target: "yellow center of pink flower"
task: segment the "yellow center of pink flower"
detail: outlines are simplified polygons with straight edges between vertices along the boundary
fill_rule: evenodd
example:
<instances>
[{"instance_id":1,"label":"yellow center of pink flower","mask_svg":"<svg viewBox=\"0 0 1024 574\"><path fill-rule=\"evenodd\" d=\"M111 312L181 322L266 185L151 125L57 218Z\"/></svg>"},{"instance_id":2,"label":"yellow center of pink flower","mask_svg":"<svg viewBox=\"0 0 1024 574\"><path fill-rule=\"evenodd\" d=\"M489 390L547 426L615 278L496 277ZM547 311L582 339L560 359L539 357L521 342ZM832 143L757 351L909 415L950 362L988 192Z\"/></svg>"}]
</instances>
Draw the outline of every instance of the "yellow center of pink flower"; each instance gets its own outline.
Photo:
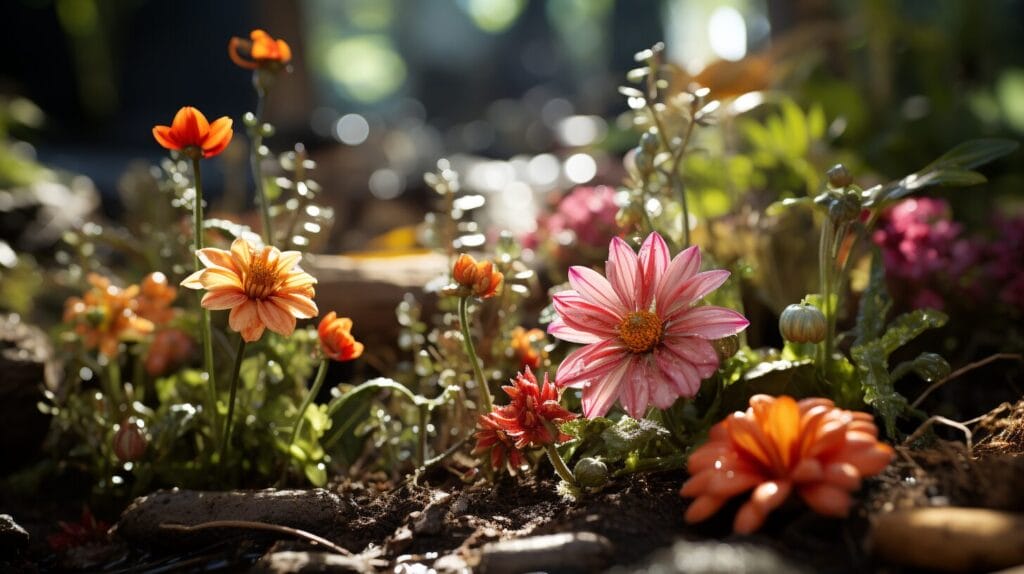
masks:
<instances>
[{"instance_id":1,"label":"yellow center of pink flower","mask_svg":"<svg viewBox=\"0 0 1024 574\"><path fill-rule=\"evenodd\" d=\"M619 337L628 350L634 353L644 353L649 351L660 342L663 332L663 326L661 321L655 313L648 311L635 311L626 315L618 327Z\"/></svg>"},{"instance_id":2,"label":"yellow center of pink flower","mask_svg":"<svg viewBox=\"0 0 1024 574\"><path fill-rule=\"evenodd\" d=\"M269 261L268 257L270 253L269 248L254 256L249 267L243 283L243 288L247 296L251 299L263 299L273 292L278 279L278 275L275 262Z\"/></svg>"}]
</instances>

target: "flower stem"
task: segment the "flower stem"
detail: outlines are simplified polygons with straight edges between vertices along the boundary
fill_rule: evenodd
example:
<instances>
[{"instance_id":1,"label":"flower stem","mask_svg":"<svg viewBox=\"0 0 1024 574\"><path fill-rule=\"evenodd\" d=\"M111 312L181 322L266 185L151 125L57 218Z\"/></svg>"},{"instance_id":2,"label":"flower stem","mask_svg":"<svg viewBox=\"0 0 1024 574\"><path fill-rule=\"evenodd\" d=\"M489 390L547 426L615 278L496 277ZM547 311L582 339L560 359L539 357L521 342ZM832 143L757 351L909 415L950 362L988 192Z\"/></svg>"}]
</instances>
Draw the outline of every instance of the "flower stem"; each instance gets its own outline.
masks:
<instances>
[{"instance_id":1,"label":"flower stem","mask_svg":"<svg viewBox=\"0 0 1024 574\"><path fill-rule=\"evenodd\" d=\"M546 453L556 472L563 481L571 485L575 485L575 480L572 472L570 471L553 443L549 443L545 445Z\"/></svg>"},{"instance_id":2,"label":"flower stem","mask_svg":"<svg viewBox=\"0 0 1024 574\"><path fill-rule=\"evenodd\" d=\"M120 366L118 357L108 357L106 367L107 390L114 412L118 411L125 402L125 398L121 378Z\"/></svg>"},{"instance_id":3,"label":"flower stem","mask_svg":"<svg viewBox=\"0 0 1024 574\"><path fill-rule=\"evenodd\" d=\"M201 305L202 295L198 294L201 316L200 338L203 348L204 368L207 379L207 404L206 408L209 412L211 427L216 437L218 427L217 420L217 391L213 361L212 332L210 311ZM195 270L198 271L203 268L198 256L198 251L204 248L204 231L203 198L202 181L199 158L193 156L192 165L195 188L194 207L194 241L195 247L194 262Z\"/></svg>"},{"instance_id":4,"label":"flower stem","mask_svg":"<svg viewBox=\"0 0 1024 574\"><path fill-rule=\"evenodd\" d=\"M493 401L486 381L483 375L475 349L470 331L469 316L468 309L469 297L460 297L458 309L460 325L463 337L463 345L468 358L472 366L475 378L480 390L480 402L483 407L482 411L486 413L493 410Z\"/></svg>"},{"instance_id":5,"label":"flower stem","mask_svg":"<svg viewBox=\"0 0 1024 574\"><path fill-rule=\"evenodd\" d=\"M429 406L423 402L418 405L418 431L417 456L420 465L426 465L426 459L428 436L427 426L429 418Z\"/></svg>"},{"instance_id":6,"label":"flower stem","mask_svg":"<svg viewBox=\"0 0 1024 574\"><path fill-rule=\"evenodd\" d=\"M269 204L264 187L262 175L260 152L262 146L263 136L262 130L264 105L266 96L266 92L262 89L257 89L257 105L255 113L255 124L250 129L251 144L250 149L250 163L261 214L262 230L262 239L265 245L273 245L273 235Z\"/></svg>"},{"instance_id":7,"label":"flower stem","mask_svg":"<svg viewBox=\"0 0 1024 574\"><path fill-rule=\"evenodd\" d=\"M313 384L303 401L299 409L296 422L293 427L288 443L289 450L294 443L304 423L306 411L315 398L319 393L326 377L329 365L329 359L323 358L320 364Z\"/></svg>"},{"instance_id":8,"label":"flower stem","mask_svg":"<svg viewBox=\"0 0 1024 574\"><path fill-rule=\"evenodd\" d=\"M233 417L235 406L237 390L242 362L244 355L246 343L243 337L240 341L235 360L230 390L227 416L226 416L221 446L221 453L220 464L225 464L229 452Z\"/></svg>"},{"instance_id":9,"label":"flower stem","mask_svg":"<svg viewBox=\"0 0 1024 574\"><path fill-rule=\"evenodd\" d=\"M827 218L822 224L819 248L819 277L822 301L821 307L826 319L828 327L825 338L822 344L819 371L823 376L827 376L833 352L835 325L835 310L832 303L832 280L834 263L832 259L832 243L834 239L834 224Z\"/></svg>"}]
</instances>

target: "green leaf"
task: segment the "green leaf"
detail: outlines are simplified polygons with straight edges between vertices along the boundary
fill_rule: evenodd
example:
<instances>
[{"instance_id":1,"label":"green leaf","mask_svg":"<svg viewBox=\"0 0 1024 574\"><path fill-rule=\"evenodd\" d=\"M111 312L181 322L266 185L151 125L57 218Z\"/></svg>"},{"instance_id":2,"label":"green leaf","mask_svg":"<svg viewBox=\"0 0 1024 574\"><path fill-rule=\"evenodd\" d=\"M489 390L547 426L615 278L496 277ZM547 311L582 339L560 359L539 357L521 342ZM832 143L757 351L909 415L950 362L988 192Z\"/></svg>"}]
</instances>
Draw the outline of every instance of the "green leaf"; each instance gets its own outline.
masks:
<instances>
[{"instance_id":1,"label":"green leaf","mask_svg":"<svg viewBox=\"0 0 1024 574\"><path fill-rule=\"evenodd\" d=\"M747 372L739 382L725 387L722 392L722 407L725 412L745 410L748 406L750 397L757 394L782 395L790 395L797 399L818 396L827 396L827 390L823 388L815 374L814 364L810 361L795 361L778 360L762 362Z\"/></svg>"},{"instance_id":2,"label":"green leaf","mask_svg":"<svg viewBox=\"0 0 1024 574\"><path fill-rule=\"evenodd\" d=\"M786 147L791 158L803 158L807 152L809 145L809 130L806 117L798 105L790 99L785 99L781 104L782 112L782 116L787 136Z\"/></svg>"},{"instance_id":3,"label":"green leaf","mask_svg":"<svg viewBox=\"0 0 1024 574\"><path fill-rule=\"evenodd\" d=\"M943 167L958 168L968 170L981 166L1011 153L1017 149L1019 145L1016 141L1000 138L987 138L967 141L958 145L933 162L929 167Z\"/></svg>"},{"instance_id":4,"label":"green leaf","mask_svg":"<svg viewBox=\"0 0 1024 574\"><path fill-rule=\"evenodd\" d=\"M857 335L854 346L862 345L881 336L885 321L892 306L892 302L886 287L884 263L880 252L876 249L872 256L870 275L868 285L862 295L858 311L856 327Z\"/></svg>"},{"instance_id":5,"label":"green leaf","mask_svg":"<svg viewBox=\"0 0 1024 574\"><path fill-rule=\"evenodd\" d=\"M325 465L316 461L315 463L310 463L303 466L304 474L313 486L321 487L327 484L327 475Z\"/></svg>"},{"instance_id":6,"label":"green leaf","mask_svg":"<svg viewBox=\"0 0 1024 574\"><path fill-rule=\"evenodd\" d=\"M948 316L939 311L931 309L918 309L899 316L890 324L880 341L886 357L924 332L929 329L942 327L948 320Z\"/></svg>"},{"instance_id":7,"label":"green leaf","mask_svg":"<svg viewBox=\"0 0 1024 574\"><path fill-rule=\"evenodd\" d=\"M866 345L852 348L851 353L861 375L865 401L872 406L884 422L889 437L896 437L895 420L903 412L907 405L906 399L895 391L888 369L887 355L881 342L875 341Z\"/></svg>"},{"instance_id":8,"label":"green leaf","mask_svg":"<svg viewBox=\"0 0 1024 574\"><path fill-rule=\"evenodd\" d=\"M412 403L417 404L417 397L409 389L392 379L381 377L364 383L349 390L329 403L327 413L331 420L331 428L324 437L322 444L327 450L340 440L350 443L354 441L358 423L364 419L374 398L383 390L390 390L408 398Z\"/></svg>"},{"instance_id":9,"label":"green leaf","mask_svg":"<svg viewBox=\"0 0 1024 574\"><path fill-rule=\"evenodd\" d=\"M657 422L647 419L634 419L630 417L624 417L616 423L602 432L601 437L605 444L605 453L608 460L623 460L631 453L642 449L653 440L670 436L670 432Z\"/></svg>"}]
</instances>

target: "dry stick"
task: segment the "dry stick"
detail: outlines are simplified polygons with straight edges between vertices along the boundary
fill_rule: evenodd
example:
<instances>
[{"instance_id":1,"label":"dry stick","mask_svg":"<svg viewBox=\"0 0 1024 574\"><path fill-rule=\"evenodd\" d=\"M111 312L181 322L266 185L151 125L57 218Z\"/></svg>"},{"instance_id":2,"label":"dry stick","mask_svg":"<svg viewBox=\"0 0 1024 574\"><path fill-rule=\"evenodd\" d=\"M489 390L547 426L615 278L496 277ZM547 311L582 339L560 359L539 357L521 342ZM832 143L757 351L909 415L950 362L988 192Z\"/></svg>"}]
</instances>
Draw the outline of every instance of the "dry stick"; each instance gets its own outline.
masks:
<instances>
[{"instance_id":1,"label":"dry stick","mask_svg":"<svg viewBox=\"0 0 1024 574\"><path fill-rule=\"evenodd\" d=\"M197 525L189 526L181 524L164 523L160 524L160 528L187 532L218 528L236 528L269 531L284 534L305 540L312 543L321 545L339 554L349 557L355 557L352 553L344 548L333 543L328 540L310 532L303 530L275 524L254 521L236 520L220 520L201 523Z\"/></svg>"},{"instance_id":2,"label":"dry stick","mask_svg":"<svg viewBox=\"0 0 1024 574\"><path fill-rule=\"evenodd\" d=\"M997 353L986 358L967 365L958 369L942 379L934 383L925 390L910 406L910 408L917 408L923 401L926 397L943 385L952 380L970 371L981 367L998 360L1024 360L1024 356L1013 353Z\"/></svg>"},{"instance_id":3,"label":"dry stick","mask_svg":"<svg viewBox=\"0 0 1024 574\"><path fill-rule=\"evenodd\" d=\"M936 423L940 423L959 430L965 434L968 456L972 456L973 444L973 434L966 424L937 415L928 419L917 428L904 442L904 446L908 445L921 436L925 431Z\"/></svg>"}]
</instances>

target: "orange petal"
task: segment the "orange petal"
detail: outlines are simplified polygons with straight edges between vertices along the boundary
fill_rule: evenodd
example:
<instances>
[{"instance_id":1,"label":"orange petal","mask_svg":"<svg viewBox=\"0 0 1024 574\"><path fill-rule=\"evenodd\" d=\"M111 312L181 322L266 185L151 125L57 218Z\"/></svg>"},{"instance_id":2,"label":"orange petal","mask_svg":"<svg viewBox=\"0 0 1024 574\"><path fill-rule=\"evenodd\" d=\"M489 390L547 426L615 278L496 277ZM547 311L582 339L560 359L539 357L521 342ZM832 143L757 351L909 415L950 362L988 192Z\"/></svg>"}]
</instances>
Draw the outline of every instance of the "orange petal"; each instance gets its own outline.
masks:
<instances>
[{"instance_id":1,"label":"orange petal","mask_svg":"<svg viewBox=\"0 0 1024 574\"><path fill-rule=\"evenodd\" d=\"M248 51L251 51L251 42L234 36L229 42L228 51L230 59L237 65L246 69L253 69L257 68L257 64L242 57L240 50L244 48Z\"/></svg>"},{"instance_id":2,"label":"orange petal","mask_svg":"<svg viewBox=\"0 0 1024 574\"><path fill-rule=\"evenodd\" d=\"M203 289L204 287L201 278L207 269L201 269L201 270L194 272L184 279L180 284L181 286L192 289Z\"/></svg>"},{"instance_id":3,"label":"orange petal","mask_svg":"<svg viewBox=\"0 0 1024 574\"><path fill-rule=\"evenodd\" d=\"M755 459L767 468L777 467L778 456L761 429L752 418L745 413L735 413L727 419L730 437L737 449Z\"/></svg>"},{"instance_id":4,"label":"orange petal","mask_svg":"<svg viewBox=\"0 0 1024 574\"><path fill-rule=\"evenodd\" d=\"M763 482L765 478L757 474L751 473L745 473L728 470L724 472L719 472L717 477L709 486L707 490L708 494L724 498L730 498L748 490Z\"/></svg>"},{"instance_id":5,"label":"orange petal","mask_svg":"<svg viewBox=\"0 0 1024 574\"><path fill-rule=\"evenodd\" d=\"M725 454L733 450L730 444L715 441L711 441L701 446L689 455L687 466L691 475L713 467L717 461L721 460Z\"/></svg>"},{"instance_id":6,"label":"orange petal","mask_svg":"<svg viewBox=\"0 0 1024 574\"><path fill-rule=\"evenodd\" d=\"M224 116L214 121L210 127L209 132L202 142L202 148L204 153L204 157L213 157L221 153L229 144L233 136L232 126L233 122L230 118Z\"/></svg>"},{"instance_id":7,"label":"orange petal","mask_svg":"<svg viewBox=\"0 0 1024 574\"><path fill-rule=\"evenodd\" d=\"M258 340L262 334L264 325L260 319L257 307L256 302L249 300L238 306L234 307L229 315L229 326L234 330L242 334L243 339L248 342Z\"/></svg>"},{"instance_id":8,"label":"orange petal","mask_svg":"<svg viewBox=\"0 0 1024 574\"><path fill-rule=\"evenodd\" d=\"M279 274L285 274L292 270L292 269L301 259L301 252L297 251L285 251L280 253L277 263L277 270Z\"/></svg>"},{"instance_id":9,"label":"orange petal","mask_svg":"<svg viewBox=\"0 0 1024 574\"><path fill-rule=\"evenodd\" d=\"M788 497L792 491L792 484L788 481L768 481L757 486L751 496L751 502L761 510L762 514L766 515L782 504Z\"/></svg>"},{"instance_id":10,"label":"orange petal","mask_svg":"<svg viewBox=\"0 0 1024 574\"><path fill-rule=\"evenodd\" d=\"M257 308L260 321L264 324L272 331L285 336L291 335L294 331L296 326L296 319L292 314L274 303L270 300L257 301Z\"/></svg>"},{"instance_id":11,"label":"orange petal","mask_svg":"<svg viewBox=\"0 0 1024 574\"><path fill-rule=\"evenodd\" d=\"M221 267L233 271L237 271L229 251L215 248L206 248L197 250L196 255L204 265L208 267L215 266Z\"/></svg>"},{"instance_id":12,"label":"orange petal","mask_svg":"<svg viewBox=\"0 0 1024 574\"><path fill-rule=\"evenodd\" d=\"M848 463L841 462L828 465L824 470L824 480L829 483L837 487L850 491L854 491L860 488L861 482L860 474L855 466Z\"/></svg>"},{"instance_id":13,"label":"orange petal","mask_svg":"<svg viewBox=\"0 0 1024 574\"><path fill-rule=\"evenodd\" d=\"M244 272L248 270L251 263L254 248L251 243L240 237L234 240L230 247L231 255L235 263L237 269Z\"/></svg>"},{"instance_id":14,"label":"orange petal","mask_svg":"<svg viewBox=\"0 0 1024 574\"><path fill-rule=\"evenodd\" d=\"M794 469L790 476L792 480L799 483L806 482L812 482L821 480L824 475L824 471L820 462L812 458L805 458L800 461Z\"/></svg>"},{"instance_id":15,"label":"orange petal","mask_svg":"<svg viewBox=\"0 0 1024 574\"><path fill-rule=\"evenodd\" d=\"M311 318L316 316L319 312L317 306L310 298L300 295L285 293L268 298L272 301L283 308L289 309L292 314L299 318Z\"/></svg>"},{"instance_id":16,"label":"orange petal","mask_svg":"<svg viewBox=\"0 0 1024 574\"><path fill-rule=\"evenodd\" d=\"M182 146L175 140L173 131L171 127L159 125L154 127L152 131L154 137L159 144L163 147L170 150L181 150Z\"/></svg>"},{"instance_id":17,"label":"orange petal","mask_svg":"<svg viewBox=\"0 0 1024 574\"><path fill-rule=\"evenodd\" d=\"M852 501L848 492L835 486L825 483L800 488L800 495L812 510L825 516L844 517L848 514Z\"/></svg>"},{"instance_id":18,"label":"orange petal","mask_svg":"<svg viewBox=\"0 0 1024 574\"><path fill-rule=\"evenodd\" d=\"M237 272L219 267L208 267L199 279L200 283L208 290L213 290L229 288L236 289L240 289L243 287L241 279Z\"/></svg>"},{"instance_id":19,"label":"orange petal","mask_svg":"<svg viewBox=\"0 0 1024 574\"><path fill-rule=\"evenodd\" d=\"M691 524L705 520L717 512L725 503L726 499L719 498L708 495L703 495L695 499L688 507L684 515L686 522Z\"/></svg>"},{"instance_id":20,"label":"orange petal","mask_svg":"<svg viewBox=\"0 0 1024 574\"><path fill-rule=\"evenodd\" d=\"M208 292L204 296L201 303L202 307L212 310L222 310L231 309L249 300L246 294L240 290L228 289L222 289Z\"/></svg>"},{"instance_id":21,"label":"orange petal","mask_svg":"<svg viewBox=\"0 0 1024 574\"><path fill-rule=\"evenodd\" d=\"M862 477L868 477L879 473L889 465L894 455L892 448L884 443L865 444L854 442L835 455L836 462L845 462L854 466Z\"/></svg>"},{"instance_id":22,"label":"orange petal","mask_svg":"<svg viewBox=\"0 0 1024 574\"><path fill-rule=\"evenodd\" d=\"M694 497L704 493L714 477L717 473L710 471L706 471L692 475L683 485L680 491L680 496L685 497Z\"/></svg>"},{"instance_id":23,"label":"orange petal","mask_svg":"<svg viewBox=\"0 0 1024 574\"><path fill-rule=\"evenodd\" d=\"M763 525L766 515L761 513L758 507L752 501L748 501L741 506L735 517L733 525L733 529L735 533L743 535L750 534L757 530Z\"/></svg>"},{"instance_id":24,"label":"orange petal","mask_svg":"<svg viewBox=\"0 0 1024 574\"><path fill-rule=\"evenodd\" d=\"M277 40L278 58L281 63L288 63L292 58L292 53L289 45L285 40Z\"/></svg>"},{"instance_id":25,"label":"orange petal","mask_svg":"<svg viewBox=\"0 0 1024 574\"><path fill-rule=\"evenodd\" d=\"M765 432L774 445L781 460L782 469L789 469L791 463L795 458L800 436L800 413L798 405L792 397L786 396L779 396L770 407L767 421L763 421Z\"/></svg>"}]
</instances>

